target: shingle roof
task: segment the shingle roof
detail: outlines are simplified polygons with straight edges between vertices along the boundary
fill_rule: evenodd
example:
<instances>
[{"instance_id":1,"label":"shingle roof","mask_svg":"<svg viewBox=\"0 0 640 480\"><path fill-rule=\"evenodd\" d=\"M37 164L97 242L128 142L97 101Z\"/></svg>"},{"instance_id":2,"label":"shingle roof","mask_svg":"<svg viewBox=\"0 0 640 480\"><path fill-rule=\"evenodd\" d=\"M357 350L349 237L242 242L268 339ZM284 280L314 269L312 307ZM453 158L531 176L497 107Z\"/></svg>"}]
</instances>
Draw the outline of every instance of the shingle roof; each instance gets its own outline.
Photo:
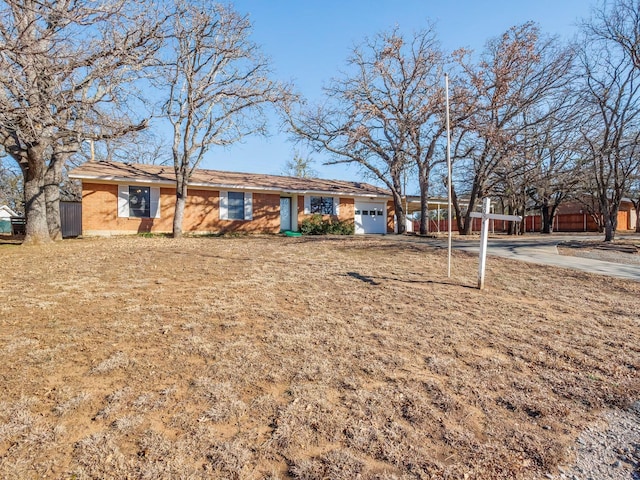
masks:
<instances>
[{"instance_id":1,"label":"shingle roof","mask_svg":"<svg viewBox=\"0 0 640 480\"><path fill-rule=\"evenodd\" d=\"M262 190L269 190L294 193L319 193L372 196L391 196L389 191L366 183L310 178L305 178L199 169L194 171L189 183L190 187L211 187L229 189ZM114 162L87 162L71 171L69 177L74 179L121 182L129 182L173 185L175 181L174 167Z\"/></svg>"}]
</instances>

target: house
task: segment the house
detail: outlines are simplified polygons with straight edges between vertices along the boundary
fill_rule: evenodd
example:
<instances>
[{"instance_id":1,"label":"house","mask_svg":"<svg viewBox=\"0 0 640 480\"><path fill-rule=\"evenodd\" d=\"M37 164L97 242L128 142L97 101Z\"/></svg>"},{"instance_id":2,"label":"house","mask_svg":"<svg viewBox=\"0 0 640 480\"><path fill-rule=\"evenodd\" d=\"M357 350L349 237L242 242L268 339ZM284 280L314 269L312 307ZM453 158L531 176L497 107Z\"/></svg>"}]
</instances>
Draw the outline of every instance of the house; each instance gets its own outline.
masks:
<instances>
[{"instance_id":1,"label":"house","mask_svg":"<svg viewBox=\"0 0 640 480\"><path fill-rule=\"evenodd\" d=\"M0 220L9 220L13 217L17 217L20 216L16 212L6 205L2 205L1 207L0 205Z\"/></svg>"},{"instance_id":2,"label":"house","mask_svg":"<svg viewBox=\"0 0 640 480\"><path fill-rule=\"evenodd\" d=\"M2 205L0 208L0 233L12 233L11 222L11 218L20 216L16 212L6 205Z\"/></svg>"},{"instance_id":3,"label":"house","mask_svg":"<svg viewBox=\"0 0 640 480\"><path fill-rule=\"evenodd\" d=\"M375 233L392 233L394 229L394 213L390 192L366 183L220 171L199 169L193 172L189 185L184 216L183 231L202 234L235 232L252 233L277 233L288 230L297 230L305 217L315 214L354 223L356 234ZM82 181L82 230L84 235L115 235L148 232L171 232L175 205L175 175L173 167L111 162L88 162L70 171L69 178Z\"/></svg>"}]
</instances>

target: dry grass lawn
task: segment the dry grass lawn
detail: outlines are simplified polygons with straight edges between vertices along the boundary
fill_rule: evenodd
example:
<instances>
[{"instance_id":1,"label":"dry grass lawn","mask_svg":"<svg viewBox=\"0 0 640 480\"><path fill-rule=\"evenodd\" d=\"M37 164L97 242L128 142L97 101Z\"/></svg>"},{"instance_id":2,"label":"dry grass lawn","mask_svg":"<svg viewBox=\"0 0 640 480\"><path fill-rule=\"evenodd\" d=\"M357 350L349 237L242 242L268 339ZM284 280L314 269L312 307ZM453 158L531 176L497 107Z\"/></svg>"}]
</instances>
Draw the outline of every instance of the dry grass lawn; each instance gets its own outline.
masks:
<instances>
[{"instance_id":1,"label":"dry grass lawn","mask_svg":"<svg viewBox=\"0 0 640 480\"><path fill-rule=\"evenodd\" d=\"M446 279L446 253L423 243L398 242L393 239L269 237L164 239L128 238L71 240L45 247L0 246L2 273L0 280L0 478L288 479L540 478L567 461L567 447L604 408L625 407L640 398L639 283L489 258L486 291L475 290L477 258L455 252L452 279Z\"/></svg>"}]
</instances>

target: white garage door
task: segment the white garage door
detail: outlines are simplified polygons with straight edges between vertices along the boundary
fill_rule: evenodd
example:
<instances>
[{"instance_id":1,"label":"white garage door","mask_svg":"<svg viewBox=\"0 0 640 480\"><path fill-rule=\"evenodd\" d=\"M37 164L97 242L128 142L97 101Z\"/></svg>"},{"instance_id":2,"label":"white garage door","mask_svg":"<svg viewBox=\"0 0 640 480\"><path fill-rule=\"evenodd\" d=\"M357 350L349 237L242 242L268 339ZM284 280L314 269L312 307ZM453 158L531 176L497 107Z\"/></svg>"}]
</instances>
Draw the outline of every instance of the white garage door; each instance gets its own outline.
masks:
<instances>
[{"instance_id":1,"label":"white garage door","mask_svg":"<svg viewBox=\"0 0 640 480\"><path fill-rule=\"evenodd\" d=\"M355 201L355 234L386 234L386 207L384 203L368 203Z\"/></svg>"}]
</instances>

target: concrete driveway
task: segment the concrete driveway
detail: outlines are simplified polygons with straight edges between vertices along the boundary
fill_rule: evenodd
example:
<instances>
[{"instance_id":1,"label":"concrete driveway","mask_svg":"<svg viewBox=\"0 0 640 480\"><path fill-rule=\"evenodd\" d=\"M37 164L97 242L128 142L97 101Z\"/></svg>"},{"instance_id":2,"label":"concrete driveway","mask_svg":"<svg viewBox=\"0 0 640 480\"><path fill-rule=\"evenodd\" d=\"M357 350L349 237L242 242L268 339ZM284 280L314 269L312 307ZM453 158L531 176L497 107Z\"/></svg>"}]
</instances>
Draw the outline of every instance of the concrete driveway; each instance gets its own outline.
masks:
<instances>
[{"instance_id":1,"label":"concrete driveway","mask_svg":"<svg viewBox=\"0 0 640 480\"><path fill-rule=\"evenodd\" d=\"M640 265L632 265L616 263L588 258L560 255L557 247L560 242L572 240L602 240L603 235L573 235L559 234L545 235L529 234L521 237L509 236L495 236L488 239L488 255L502 257L525 262L568 268L592 273L633 280L640 281ZM479 236L474 236L469 239L458 237L453 238L452 246L456 250L465 251L478 254L479 248ZM413 238L435 244L442 248L447 248L447 239L434 239L406 236L405 240ZM625 235L625 238L634 238L640 242L640 235Z\"/></svg>"}]
</instances>

